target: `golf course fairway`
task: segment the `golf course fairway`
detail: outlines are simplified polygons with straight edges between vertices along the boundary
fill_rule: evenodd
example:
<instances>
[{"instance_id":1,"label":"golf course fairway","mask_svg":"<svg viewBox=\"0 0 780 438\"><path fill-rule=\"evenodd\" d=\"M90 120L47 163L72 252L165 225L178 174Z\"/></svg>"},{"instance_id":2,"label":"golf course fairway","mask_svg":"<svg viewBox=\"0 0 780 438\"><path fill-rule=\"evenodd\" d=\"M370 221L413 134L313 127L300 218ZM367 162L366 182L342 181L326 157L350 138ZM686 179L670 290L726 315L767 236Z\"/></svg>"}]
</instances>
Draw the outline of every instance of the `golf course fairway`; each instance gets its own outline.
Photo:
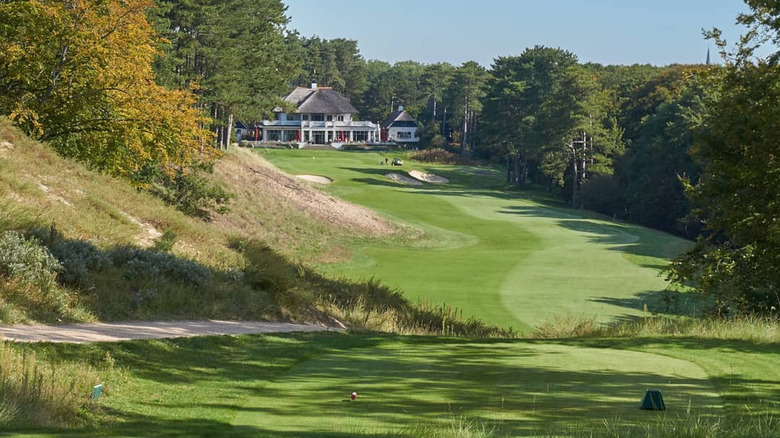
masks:
<instances>
[{"instance_id":1,"label":"golf course fairway","mask_svg":"<svg viewBox=\"0 0 780 438\"><path fill-rule=\"evenodd\" d=\"M288 173L323 175L335 181L324 190L355 203L367 206L399 222L424 230L424 239L407 244L391 241L369 244L355 243L349 244L353 257L348 262L320 265L322 271L357 279L375 278L403 291L409 299L449 305L462 310L464 317L473 316L495 324L527 331L555 315L581 315L605 321L641 315L646 305L650 311L665 310L664 297L667 283L659 274L659 269L678 253L690 246L690 242L658 231L613 222L593 213L565 208L538 201L544 193L537 191L508 193L502 190L502 176L497 172L475 167L434 165L406 162L405 166L387 166L380 163L393 154L329 151L286 150L262 150L262 155ZM404 172L415 169L446 177L451 183L408 186L386 179L385 173Z\"/></svg>"}]
</instances>

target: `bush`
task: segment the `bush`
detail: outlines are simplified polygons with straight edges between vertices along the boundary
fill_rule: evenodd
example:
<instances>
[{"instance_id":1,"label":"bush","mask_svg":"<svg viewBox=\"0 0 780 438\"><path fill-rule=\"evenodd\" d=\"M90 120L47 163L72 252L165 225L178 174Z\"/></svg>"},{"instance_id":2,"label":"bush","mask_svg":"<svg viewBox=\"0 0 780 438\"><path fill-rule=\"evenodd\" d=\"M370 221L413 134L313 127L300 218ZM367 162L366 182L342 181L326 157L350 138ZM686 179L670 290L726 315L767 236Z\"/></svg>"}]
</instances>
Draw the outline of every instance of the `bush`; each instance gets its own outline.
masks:
<instances>
[{"instance_id":1,"label":"bush","mask_svg":"<svg viewBox=\"0 0 780 438\"><path fill-rule=\"evenodd\" d=\"M460 157L456 154L440 148L435 148L433 149L422 150L415 153L411 158L417 161L441 164L456 164L460 163Z\"/></svg>"},{"instance_id":2,"label":"bush","mask_svg":"<svg viewBox=\"0 0 780 438\"><path fill-rule=\"evenodd\" d=\"M63 268L59 261L35 238L26 238L17 232L9 231L0 235L0 276L6 276L35 286L45 291L51 289L55 284L56 275Z\"/></svg>"},{"instance_id":3,"label":"bush","mask_svg":"<svg viewBox=\"0 0 780 438\"><path fill-rule=\"evenodd\" d=\"M266 245L258 242L249 243L244 251L246 266L244 270L244 281L252 288L268 293L276 303L294 312L302 312L305 307L313 305L313 298L305 293L303 286L305 279L305 272L304 268L290 262Z\"/></svg>"},{"instance_id":4,"label":"bush","mask_svg":"<svg viewBox=\"0 0 780 438\"><path fill-rule=\"evenodd\" d=\"M95 286L91 278L91 272L98 272L110 267L112 263L111 259L103 252L90 243L82 240L63 240L53 244L50 248L51 252L59 261L63 268L59 274L58 279L61 284L67 285L83 289L89 289Z\"/></svg>"},{"instance_id":5,"label":"bush","mask_svg":"<svg viewBox=\"0 0 780 438\"><path fill-rule=\"evenodd\" d=\"M220 186L208 180L201 171L188 173L179 172L172 180L164 179L151 187L151 192L169 204L188 215L208 220L213 211L220 214L226 213L229 209L228 204L233 196Z\"/></svg>"},{"instance_id":6,"label":"bush","mask_svg":"<svg viewBox=\"0 0 780 438\"><path fill-rule=\"evenodd\" d=\"M128 281L146 280L150 281L171 280L187 286L198 288L205 287L212 275L211 270L192 261L180 258L168 253L163 253L129 247L120 247L112 251L109 255L115 267L124 269L123 278Z\"/></svg>"}]
</instances>

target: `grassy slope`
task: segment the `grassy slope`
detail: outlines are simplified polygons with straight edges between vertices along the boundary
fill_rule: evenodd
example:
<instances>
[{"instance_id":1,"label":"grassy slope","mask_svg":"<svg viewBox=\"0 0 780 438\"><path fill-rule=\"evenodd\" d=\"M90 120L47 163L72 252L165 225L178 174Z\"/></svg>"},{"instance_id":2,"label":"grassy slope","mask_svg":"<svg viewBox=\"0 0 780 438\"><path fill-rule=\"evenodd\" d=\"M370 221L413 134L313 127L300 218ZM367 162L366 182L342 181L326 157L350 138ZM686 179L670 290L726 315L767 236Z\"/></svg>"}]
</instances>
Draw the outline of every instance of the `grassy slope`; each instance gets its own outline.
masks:
<instances>
[{"instance_id":1,"label":"grassy slope","mask_svg":"<svg viewBox=\"0 0 780 438\"><path fill-rule=\"evenodd\" d=\"M631 426L663 420L688 422L704 421L725 428L744 414L763 416L780 406L770 404L780 384L780 354L775 343L679 338L596 339L545 341L523 340L479 340L362 334L319 333L124 342L119 344L29 346L60 359L85 359L101 362L108 350L120 370L106 377L108 396L102 403L109 420L100 429L71 431L72 436L187 436L350 437L388 435L425 436L408 431L422 424L446 431L463 420L507 436L563 431L590 436L591 429L604 434L604 424ZM637 405L647 387L661 387L669 408L665 415L637 410ZM36 436L62 435L63 431L27 431ZM761 434L746 430L746 436L775 436L771 430ZM345 400L352 391L360 393L355 403Z\"/></svg>"},{"instance_id":2,"label":"grassy slope","mask_svg":"<svg viewBox=\"0 0 780 438\"><path fill-rule=\"evenodd\" d=\"M0 118L0 207L0 231L6 228L25 228L31 225L48 226L53 224L67 237L87 240L101 248L130 244L148 245L153 243L147 232L149 225L160 232L170 230L179 236L172 252L213 267L232 267L240 264L239 255L227 245L232 237L262 238L287 255L315 256L340 240L367 237L362 233L326 223L285 202L273 193L263 193L262 188L251 186L252 168L263 167L263 160L245 150L233 150L216 164L214 179L235 195L231 212L209 223L183 215L147 193L138 191L122 180L98 174L75 162L63 159L48 148L27 138L4 118Z\"/></svg>"},{"instance_id":3,"label":"grassy slope","mask_svg":"<svg viewBox=\"0 0 780 438\"><path fill-rule=\"evenodd\" d=\"M32 229L55 227L65 241L84 241L104 256L117 247L136 246L147 249L167 230L177 235L171 253L187 275L186 265L191 260L216 274L208 282L199 284L197 289L176 279L159 281L166 273L150 279L139 272L128 273L126 268L94 268L87 281L58 290L72 312L55 311L29 298L24 285L4 277L0 278L0 323L44 321L147 319L216 318L274 319L284 317L312 321L311 302L287 303L272 302L265 285L251 287L221 272L245 268L245 259L234 242L258 238L284 257L272 258L277 271L297 270L296 262L318 258L349 240L360 239L366 241L377 238L370 229L347 227L311 213L325 195L282 175L254 153L241 149L232 151L216 163L213 178L235 195L231 211L208 222L186 216L156 198L129 185L126 181L99 174L78 163L61 158L48 148L26 137L6 120L0 117L0 233L10 230L26 232ZM291 203L286 195L263 185L269 179L300 195L297 203ZM332 214L351 209L338 200L314 212ZM289 282L289 286L309 287L296 277ZM153 257L153 250L143 250L141 255Z\"/></svg>"},{"instance_id":4,"label":"grassy slope","mask_svg":"<svg viewBox=\"0 0 780 438\"><path fill-rule=\"evenodd\" d=\"M555 314L578 313L597 316L602 320L640 315L646 302L651 310L662 308L661 297L666 285L656 270L690 243L667 234L638 227L608 222L593 214L548 206L523 195L511 196L499 190L501 185L500 174L482 175L475 168L413 164L399 168L379 165L385 155L377 153L351 153L324 151L289 151L269 150L261 153L289 173L326 175L334 180L329 192L428 230L427 240L412 247L399 244L354 245L356 257L348 263L323 266L324 270L358 278L375 277L402 290L411 298L427 298L434 302L446 302L480 318L525 330ZM383 174L390 172L404 172L413 169L427 170L450 178L451 184L407 187L388 181Z\"/></svg>"}]
</instances>

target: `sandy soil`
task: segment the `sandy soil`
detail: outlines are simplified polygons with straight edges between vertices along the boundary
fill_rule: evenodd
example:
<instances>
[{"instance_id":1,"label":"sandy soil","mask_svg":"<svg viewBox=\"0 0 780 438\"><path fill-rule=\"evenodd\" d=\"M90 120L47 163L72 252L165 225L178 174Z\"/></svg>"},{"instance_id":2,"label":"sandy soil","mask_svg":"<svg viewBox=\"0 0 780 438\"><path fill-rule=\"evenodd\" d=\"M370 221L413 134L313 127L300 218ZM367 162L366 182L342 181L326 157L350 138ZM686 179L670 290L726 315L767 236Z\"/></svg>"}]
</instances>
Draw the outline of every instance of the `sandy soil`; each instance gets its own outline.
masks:
<instances>
[{"instance_id":1,"label":"sandy soil","mask_svg":"<svg viewBox=\"0 0 780 438\"><path fill-rule=\"evenodd\" d=\"M389 179L396 182L411 186L419 186L423 184L421 182L398 173L389 173L384 176Z\"/></svg>"},{"instance_id":2,"label":"sandy soil","mask_svg":"<svg viewBox=\"0 0 780 438\"><path fill-rule=\"evenodd\" d=\"M326 327L311 325L271 322L233 321L206 320L202 321L165 321L143 322L103 323L52 325L36 324L32 325L0 326L0 338L22 342L45 342L68 343L103 342L114 342L133 339L143 339L189 337L212 335L231 335L261 333L270 333L333 330Z\"/></svg>"},{"instance_id":3,"label":"sandy soil","mask_svg":"<svg viewBox=\"0 0 780 438\"><path fill-rule=\"evenodd\" d=\"M140 227L142 231L139 235L136 236L136 243L140 246L146 248L153 246L155 241L161 237L163 233L151 224L147 222L143 222L129 214L123 211L120 212L129 220Z\"/></svg>"},{"instance_id":4,"label":"sandy soil","mask_svg":"<svg viewBox=\"0 0 780 438\"><path fill-rule=\"evenodd\" d=\"M231 169L233 176L239 178L242 186L252 188L252 197L260 196L268 198L301 211L329 224L363 234L378 236L392 235L395 231L395 227L388 221L369 209L331 196L294 177L284 173L262 158L254 155L240 162L240 166Z\"/></svg>"},{"instance_id":5,"label":"sandy soil","mask_svg":"<svg viewBox=\"0 0 780 438\"><path fill-rule=\"evenodd\" d=\"M316 175L296 175L297 178L311 182L328 185L327 184L332 184L332 179L331 179L327 177Z\"/></svg>"},{"instance_id":6,"label":"sandy soil","mask_svg":"<svg viewBox=\"0 0 780 438\"><path fill-rule=\"evenodd\" d=\"M437 184L444 184L449 183L449 179L430 173L421 172L416 170L413 170L408 172L410 176L420 181Z\"/></svg>"},{"instance_id":7,"label":"sandy soil","mask_svg":"<svg viewBox=\"0 0 780 438\"><path fill-rule=\"evenodd\" d=\"M0 144L0 157L4 157L11 151L13 151L14 147L12 143L5 141L1 141Z\"/></svg>"}]
</instances>

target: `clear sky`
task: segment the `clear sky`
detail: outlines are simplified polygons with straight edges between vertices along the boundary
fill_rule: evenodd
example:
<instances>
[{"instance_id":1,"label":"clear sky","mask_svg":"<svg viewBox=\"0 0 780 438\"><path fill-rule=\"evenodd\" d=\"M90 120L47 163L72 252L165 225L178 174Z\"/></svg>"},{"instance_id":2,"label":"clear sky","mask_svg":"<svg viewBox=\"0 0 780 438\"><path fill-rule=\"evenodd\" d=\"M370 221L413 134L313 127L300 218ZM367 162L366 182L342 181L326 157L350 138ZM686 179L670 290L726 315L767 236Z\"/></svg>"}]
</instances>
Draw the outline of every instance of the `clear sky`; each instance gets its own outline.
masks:
<instances>
[{"instance_id":1,"label":"clear sky","mask_svg":"<svg viewBox=\"0 0 780 438\"><path fill-rule=\"evenodd\" d=\"M471 59L487 67L498 56L520 55L525 48L540 45L558 47L575 53L582 62L596 62L604 64L640 64L704 63L708 46L712 49L713 63L719 60L714 43L703 40L701 29L721 28L729 43L734 43L744 28L734 25L736 15L748 10L741 0L391 0L282 0L288 5L289 27L297 30L304 36L318 36L329 39L342 37L357 40L363 57L391 62L411 60L427 63L443 61L458 65Z\"/></svg>"}]
</instances>

